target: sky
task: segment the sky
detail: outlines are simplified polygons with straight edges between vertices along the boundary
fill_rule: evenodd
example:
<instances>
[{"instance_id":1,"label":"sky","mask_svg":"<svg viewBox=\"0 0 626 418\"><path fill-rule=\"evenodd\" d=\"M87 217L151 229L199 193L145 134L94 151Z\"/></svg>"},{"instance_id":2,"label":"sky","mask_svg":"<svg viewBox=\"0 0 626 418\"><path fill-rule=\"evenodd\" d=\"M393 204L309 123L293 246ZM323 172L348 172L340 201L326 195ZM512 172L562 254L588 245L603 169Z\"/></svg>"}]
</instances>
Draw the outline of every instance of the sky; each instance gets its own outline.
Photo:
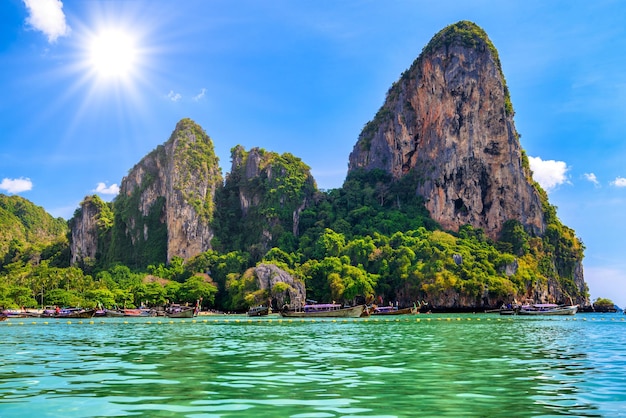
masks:
<instances>
[{"instance_id":1,"label":"sky","mask_svg":"<svg viewBox=\"0 0 626 418\"><path fill-rule=\"evenodd\" d=\"M309 166L320 190L341 187L347 171L348 158L361 130L383 104L387 90L413 62L434 34L449 24L468 19L482 27L497 48L513 104L521 144L529 156L535 179L544 187L562 222L576 231L585 246L584 271L592 299L609 298L622 307L626 306L626 24L626 2L619 0L512 0L440 1L420 0L359 1L303 0L182 0L1 0L0 9L0 194L23 196L56 217L71 218L84 196L98 194L107 202L115 198L124 175L149 152L168 139L178 120L188 117L200 124L212 139L224 174L230 171L230 151L235 145L297 155Z\"/></svg>"}]
</instances>

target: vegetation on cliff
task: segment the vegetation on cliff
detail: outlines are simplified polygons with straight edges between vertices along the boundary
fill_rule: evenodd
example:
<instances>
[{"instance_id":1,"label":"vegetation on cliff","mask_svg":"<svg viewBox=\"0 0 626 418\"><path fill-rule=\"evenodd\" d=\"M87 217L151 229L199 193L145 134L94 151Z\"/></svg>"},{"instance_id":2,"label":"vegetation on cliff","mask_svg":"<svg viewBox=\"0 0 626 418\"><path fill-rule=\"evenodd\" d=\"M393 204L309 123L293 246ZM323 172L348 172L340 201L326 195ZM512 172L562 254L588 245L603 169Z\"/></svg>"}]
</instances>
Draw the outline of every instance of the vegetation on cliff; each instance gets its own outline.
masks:
<instances>
[{"instance_id":1,"label":"vegetation on cliff","mask_svg":"<svg viewBox=\"0 0 626 418\"><path fill-rule=\"evenodd\" d=\"M213 241L213 248L220 250L236 250L249 252L253 259L258 261L272 246L283 246L293 249L299 233L300 212L308 205L316 190L315 182L310 173L310 168L298 158L288 153L280 154L256 148L247 152L241 145L231 149L232 170L226 177L224 187L219 190L216 199L218 206L214 225L216 236Z\"/></svg>"},{"instance_id":2,"label":"vegetation on cliff","mask_svg":"<svg viewBox=\"0 0 626 418\"><path fill-rule=\"evenodd\" d=\"M142 192L150 186L157 176L149 175L144 177L144 182L129 195L119 194L113 203L115 218L111 231L111 239L108 243L108 248L102 265L109 265L117 262L135 268L149 264L161 262L166 259L167 251L167 226L162 220L165 201L164 197L158 197L154 203L149 207L147 215L142 213L140 203ZM144 230L150 231L149 235L144 235ZM162 151L161 147L156 151Z\"/></svg>"},{"instance_id":3,"label":"vegetation on cliff","mask_svg":"<svg viewBox=\"0 0 626 418\"><path fill-rule=\"evenodd\" d=\"M212 141L203 129L189 118L180 121L168 142L175 142L173 161L173 172L178 173L179 179L173 186L182 194L185 201L193 207L203 222L209 222L213 219L214 208L213 193L202 193L197 184L207 185L214 187L221 184L222 180L219 168L219 161L215 153Z\"/></svg>"}]
</instances>

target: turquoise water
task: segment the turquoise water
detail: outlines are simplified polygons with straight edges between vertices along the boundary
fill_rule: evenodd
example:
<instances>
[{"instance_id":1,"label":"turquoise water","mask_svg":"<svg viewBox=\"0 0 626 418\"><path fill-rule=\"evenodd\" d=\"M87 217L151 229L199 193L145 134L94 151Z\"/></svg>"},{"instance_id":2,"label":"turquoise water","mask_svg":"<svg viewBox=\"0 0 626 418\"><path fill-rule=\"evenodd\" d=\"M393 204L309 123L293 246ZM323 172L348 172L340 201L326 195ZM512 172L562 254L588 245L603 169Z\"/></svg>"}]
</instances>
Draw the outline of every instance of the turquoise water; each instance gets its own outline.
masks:
<instances>
[{"instance_id":1,"label":"turquoise water","mask_svg":"<svg viewBox=\"0 0 626 418\"><path fill-rule=\"evenodd\" d=\"M14 319L0 323L0 417L114 417L119 416L182 417L493 417L626 416L626 314L579 314L573 317L532 318L450 314L413 316L384 320L282 320L277 317L250 320L246 317L200 317L195 320L143 319L46 320Z\"/></svg>"}]
</instances>

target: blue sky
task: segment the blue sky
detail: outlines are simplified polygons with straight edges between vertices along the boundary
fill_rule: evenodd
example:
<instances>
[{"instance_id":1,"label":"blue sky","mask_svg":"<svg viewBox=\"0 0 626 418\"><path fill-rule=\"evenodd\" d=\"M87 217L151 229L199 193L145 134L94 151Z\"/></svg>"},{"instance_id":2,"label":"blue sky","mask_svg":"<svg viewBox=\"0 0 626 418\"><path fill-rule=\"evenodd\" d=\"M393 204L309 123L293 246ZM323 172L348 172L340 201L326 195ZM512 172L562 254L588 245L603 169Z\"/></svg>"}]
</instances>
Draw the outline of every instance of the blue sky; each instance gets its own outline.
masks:
<instances>
[{"instance_id":1,"label":"blue sky","mask_svg":"<svg viewBox=\"0 0 626 418\"><path fill-rule=\"evenodd\" d=\"M392 83L407 69L433 35L448 24L467 19L483 27L498 50L516 114L515 123L537 179L547 190L562 222L575 230L585 245L585 275L593 298L608 297L621 306L626 305L626 152L626 1L426 1L346 1L130 0L3 0L0 4L0 134L0 193L19 195L45 208L51 215L70 218L84 196L97 193L107 201L112 200L124 175L147 153L167 140L177 121L187 116L201 125L212 138L224 173L230 171L230 149L238 144L294 154L310 166L320 189L340 187L344 179L349 155L363 126L375 115ZM118 41L109 53L107 40Z\"/></svg>"}]
</instances>

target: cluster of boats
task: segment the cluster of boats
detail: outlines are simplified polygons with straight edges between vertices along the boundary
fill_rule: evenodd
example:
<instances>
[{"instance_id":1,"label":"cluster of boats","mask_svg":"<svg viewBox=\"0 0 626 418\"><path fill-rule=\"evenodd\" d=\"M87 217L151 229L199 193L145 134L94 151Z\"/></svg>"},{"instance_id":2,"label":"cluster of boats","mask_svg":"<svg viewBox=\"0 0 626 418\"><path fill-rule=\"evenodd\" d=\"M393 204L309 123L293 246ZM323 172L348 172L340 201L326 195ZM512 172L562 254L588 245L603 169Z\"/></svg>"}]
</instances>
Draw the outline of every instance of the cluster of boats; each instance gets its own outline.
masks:
<instances>
[{"instance_id":1,"label":"cluster of boats","mask_svg":"<svg viewBox=\"0 0 626 418\"><path fill-rule=\"evenodd\" d=\"M290 309L286 307L279 311L280 316L290 318L355 318L368 316L391 315L407 315L420 313L416 307L399 308L395 306L358 305L349 307L334 303L323 304L315 303L309 303L297 309ZM504 306L498 311L502 315L520 315L524 316L543 315L574 315L578 310L578 305L538 304L527 304L523 305ZM271 313L271 308L267 306L257 306L251 308L248 312L248 316L264 316Z\"/></svg>"},{"instance_id":2,"label":"cluster of boats","mask_svg":"<svg viewBox=\"0 0 626 418\"><path fill-rule=\"evenodd\" d=\"M73 307L72 308L47 307L41 310L35 309L5 310L0 313L0 321L12 318L88 318L92 317L97 313L96 309L89 309Z\"/></svg>"},{"instance_id":3,"label":"cluster of boats","mask_svg":"<svg viewBox=\"0 0 626 418\"><path fill-rule=\"evenodd\" d=\"M397 315L418 314L417 307L401 308L395 306L357 305L348 307L335 303L321 304L317 303L305 304L305 305L298 309L289 309L286 307L279 311L280 316L290 318L304 318L308 317L315 318L355 318L373 315ZM267 306L254 306L247 312L248 316L264 316L271 313L271 308Z\"/></svg>"},{"instance_id":4,"label":"cluster of boats","mask_svg":"<svg viewBox=\"0 0 626 418\"><path fill-rule=\"evenodd\" d=\"M0 321L13 317L19 318L32 317L57 318L90 318L95 316L118 317L147 317L166 316L172 318L192 318L198 315L198 306L186 306L175 304L161 310L151 308L125 309L94 309L47 307L42 310L3 311L0 315ZM308 303L296 309L290 309L286 306L278 312L282 317L293 318L354 318L372 316L401 315L419 314L417 307L400 308L391 305L387 306L366 305L346 306L335 303ZM512 305L502 306L498 312L502 315L574 315L578 310L578 305L538 304L526 304L524 305ZM250 316L266 316L272 312L271 307L262 305L250 308L246 315Z\"/></svg>"},{"instance_id":5,"label":"cluster of boats","mask_svg":"<svg viewBox=\"0 0 626 418\"><path fill-rule=\"evenodd\" d=\"M81 308L75 307L69 308L51 307L47 307L42 310L30 310L26 309L18 310L7 310L0 312L0 322L9 318L33 318L37 317L46 318L81 318L104 317L149 317L164 316L172 318L191 318L198 315L198 308L193 306L186 306L174 304L162 310L158 310L151 308L142 308L132 309L128 308L116 309L109 309Z\"/></svg>"},{"instance_id":6,"label":"cluster of boats","mask_svg":"<svg viewBox=\"0 0 626 418\"><path fill-rule=\"evenodd\" d=\"M125 309L117 309L113 310L105 309L104 312L97 311L95 316L118 317L149 317L166 316L172 318L191 318L197 316L199 310L195 307L185 306L176 304L168 306L165 310L157 310L153 308Z\"/></svg>"}]
</instances>

